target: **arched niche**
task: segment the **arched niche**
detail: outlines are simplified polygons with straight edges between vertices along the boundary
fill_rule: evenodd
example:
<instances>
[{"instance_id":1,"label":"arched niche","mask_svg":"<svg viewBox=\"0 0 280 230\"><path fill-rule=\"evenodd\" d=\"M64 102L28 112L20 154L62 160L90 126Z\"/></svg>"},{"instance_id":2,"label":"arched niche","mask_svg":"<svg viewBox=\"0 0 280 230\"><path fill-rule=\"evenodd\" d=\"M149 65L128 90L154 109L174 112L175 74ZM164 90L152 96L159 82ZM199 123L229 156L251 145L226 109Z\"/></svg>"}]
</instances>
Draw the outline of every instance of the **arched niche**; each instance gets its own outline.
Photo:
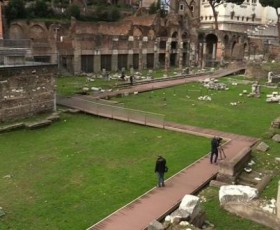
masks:
<instances>
[{"instance_id":1,"label":"arched niche","mask_svg":"<svg viewBox=\"0 0 280 230\"><path fill-rule=\"evenodd\" d=\"M135 28L133 32L133 36L137 37L141 37L142 36L142 32L139 28Z\"/></svg>"},{"instance_id":2,"label":"arched niche","mask_svg":"<svg viewBox=\"0 0 280 230\"><path fill-rule=\"evenodd\" d=\"M214 34L211 33L211 34L206 35L205 39L206 45L206 52L205 50L207 60L211 61L211 62L216 60L217 50L218 37Z\"/></svg>"},{"instance_id":3,"label":"arched niche","mask_svg":"<svg viewBox=\"0 0 280 230\"><path fill-rule=\"evenodd\" d=\"M9 38L12 39L24 39L26 38L23 27L17 24L13 24L13 26L12 24L9 30Z\"/></svg>"},{"instance_id":4,"label":"arched niche","mask_svg":"<svg viewBox=\"0 0 280 230\"><path fill-rule=\"evenodd\" d=\"M176 31L172 33L171 37L173 38L177 38L178 37L178 33Z\"/></svg>"},{"instance_id":5,"label":"arched niche","mask_svg":"<svg viewBox=\"0 0 280 230\"><path fill-rule=\"evenodd\" d=\"M40 40L47 39L47 34L43 27L39 25L33 25L32 27L31 25L30 32L30 38L34 40Z\"/></svg>"}]
</instances>

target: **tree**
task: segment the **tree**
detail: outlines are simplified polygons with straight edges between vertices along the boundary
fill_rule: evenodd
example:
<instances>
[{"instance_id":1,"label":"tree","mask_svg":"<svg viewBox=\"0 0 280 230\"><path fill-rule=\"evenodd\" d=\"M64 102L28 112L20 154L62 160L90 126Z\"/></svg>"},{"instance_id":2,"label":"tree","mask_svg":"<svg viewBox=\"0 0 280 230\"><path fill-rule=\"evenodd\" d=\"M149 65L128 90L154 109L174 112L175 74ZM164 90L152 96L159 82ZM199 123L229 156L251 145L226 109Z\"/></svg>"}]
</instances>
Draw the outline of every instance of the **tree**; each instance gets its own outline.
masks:
<instances>
[{"instance_id":1,"label":"tree","mask_svg":"<svg viewBox=\"0 0 280 230\"><path fill-rule=\"evenodd\" d=\"M155 14L156 13L158 9L154 1L150 6L149 9L149 14Z\"/></svg>"},{"instance_id":2,"label":"tree","mask_svg":"<svg viewBox=\"0 0 280 230\"><path fill-rule=\"evenodd\" d=\"M70 5L67 10L69 16L71 17L75 17L76 19L80 19L80 10L79 6L75 5Z\"/></svg>"},{"instance_id":3,"label":"tree","mask_svg":"<svg viewBox=\"0 0 280 230\"><path fill-rule=\"evenodd\" d=\"M217 18L218 14L216 10L216 8L220 5L224 3L231 3L239 5L240 5L246 0L207 0L212 10L215 22L215 29L218 29L218 22ZM195 0L189 1L191 0L184 0L187 7L191 16L193 16L192 7L192 3L196 1ZM172 0L162 0L163 4L168 5L170 7L171 7L170 2ZM179 2L179 0L173 0L175 1Z\"/></svg>"},{"instance_id":4,"label":"tree","mask_svg":"<svg viewBox=\"0 0 280 230\"><path fill-rule=\"evenodd\" d=\"M35 4L34 5L33 12L34 10L34 15L37 17L48 17L51 13L51 12L46 1L42 0L36 0Z\"/></svg>"},{"instance_id":5,"label":"tree","mask_svg":"<svg viewBox=\"0 0 280 230\"><path fill-rule=\"evenodd\" d=\"M26 16L26 12L24 4L24 0L11 0L5 9L5 14L9 22L15 19L21 18L25 18Z\"/></svg>"},{"instance_id":6,"label":"tree","mask_svg":"<svg viewBox=\"0 0 280 230\"><path fill-rule=\"evenodd\" d=\"M274 8L276 12L277 17L277 21L278 35L278 41L280 44L280 17L278 8L280 7L280 0L259 0L260 4L264 7L268 7L267 6Z\"/></svg>"},{"instance_id":7,"label":"tree","mask_svg":"<svg viewBox=\"0 0 280 230\"><path fill-rule=\"evenodd\" d=\"M215 29L218 29L218 19L217 21L218 15L218 11L217 13L216 8L220 5L224 3L232 3L237 5L241 5L244 1L245 0L208 0L208 2L212 10L215 22Z\"/></svg>"}]
</instances>

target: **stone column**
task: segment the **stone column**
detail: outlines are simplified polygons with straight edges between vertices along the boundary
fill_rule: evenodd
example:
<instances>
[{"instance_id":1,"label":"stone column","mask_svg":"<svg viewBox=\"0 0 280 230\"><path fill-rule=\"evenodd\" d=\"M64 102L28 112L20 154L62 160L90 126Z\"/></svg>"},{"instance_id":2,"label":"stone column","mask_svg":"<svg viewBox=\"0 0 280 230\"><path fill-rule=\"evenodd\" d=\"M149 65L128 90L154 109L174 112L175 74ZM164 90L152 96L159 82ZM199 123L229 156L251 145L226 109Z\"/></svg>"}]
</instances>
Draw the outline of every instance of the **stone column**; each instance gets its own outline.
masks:
<instances>
[{"instance_id":1,"label":"stone column","mask_svg":"<svg viewBox=\"0 0 280 230\"><path fill-rule=\"evenodd\" d=\"M167 71L169 69L170 65L170 50L171 46L170 48L171 41L169 37L166 43L166 47L165 58L165 71Z\"/></svg>"},{"instance_id":2,"label":"stone column","mask_svg":"<svg viewBox=\"0 0 280 230\"><path fill-rule=\"evenodd\" d=\"M206 59L207 55L206 50L206 45L207 45L205 40L203 41L202 54L202 68L205 68L206 64Z\"/></svg>"},{"instance_id":3,"label":"stone column","mask_svg":"<svg viewBox=\"0 0 280 230\"><path fill-rule=\"evenodd\" d=\"M99 50L95 50L94 55L93 66L94 64L94 72L96 73L101 72L101 57L100 52Z\"/></svg>"},{"instance_id":4,"label":"stone column","mask_svg":"<svg viewBox=\"0 0 280 230\"><path fill-rule=\"evenodd\" d=\"M216 55L217 45L215 42L213 45L212 55L212 59L215 60L216 59Z\"/></svg>"},{"instance_id":5,"label":"stone column","mask_svg":"<svg viewBox=\"0 0 280 230\"><path fill-rule=\"evenodd\" d=\"M145 36L143 38L143 53L142 51L143 55L142 57L143 61L142 64L143 66L142 67L143 69L147 69L147 59L148 47L147 49L148 43L148 38L149 37Z\"/></svg>"},{"instance_id":6,"label":"stone column","mask_svg":"<svg viewBox=\"0 0 280 230\"><path fill-rule=\"evenodd\" d=\"M220 62L222 62L222 61L224 58L224 46L222 42L220 41L218 41L216 51L217 49L216 54L216 60Z\"/></svg>"},{"instance_id":7,"label":"stone column","mask_svg":"<svg viewBox=\"0 0 280 230\"><path fill-rule=\"evenodd\" d=\"M143 70L143 54L142 45L143 47L142 39L139 39L139 69L140 71Z\"/></svg>"},{"instance_id":8,"label":"stone column","mask_svg":"<svg viewBox=\"0 0 280 230\"><path fill-rule=\"evenodd\" d=\"M133 67L133 52L134 54L133 50L128 50L128 56L126 70L128 70L132 65Z\"/></svg>"},{"instance_id":9,"label":"stone column","mask_svg":"<svg viewBox=\"0 0 280 230\"><path fill-rule=\"evenodd\" d=\"M133 67L133 58L134 50L133 52L134 44L134 38L133 36L129 36L128 39L128 56L126 70L128 70L132 65Z\"/></svg>"},{"instance_id":10,"label":"stone column","mask_svg":"<svg viewBox=\"0 0 280 230\"><path fill-rule=\"evenodd\" d=\"M183 41L181 40L179 40L177 52L178 56L178 63L179 71L182 72L183 66L183 51L182 53L183 47Z\"/></svg>"},{"instance_id":11,"label":"stone column","mask_svg":"<svg viewBox=\"0 0 280 230\"><path fill-rule=\"evenodd\" d=\"M278 181L278 191L276 205L277 218L280 219L280 181Z\"/></svg>"},{"instance_id":12,"label":"stone column","mask_svg":"<svg viewBox=\"0 0 280 230\"><path fill-rule=\"evenodd\" d=\"M142 50L142 69L146 69L147 67L147 49L146 48Z\"/></svg>"},{"instance_id":13,"label":"stone column","mask_svg":"<svg viewBox=\"0 0 280 230\"><path fill-rule=\"evenodd\" d=\"M112 54L111 60L112 66L111 65L112 71L118 71L118 50L114 50L113 49Z\"/></svg>"},{"instance_id":14,"label":"stone column","mask_svg":"<svg viewBox=\"0 0 280 230\"><path fill-rule=\"evenodd\" d=\"M75 42L76 45L74 50L73 65L73 70L75 75L78 74L82 73L81 72L81 51L80 44L77 42Z\"/></svg>"},{"instance_id":15,"label":"stone column","mask_svg":"<svg viewBox=\"0 0 280 230\"><path fill-rule=\"evenodd\" d=\"M192 49L191 46L190 41L188 41L187 50L186 58L186 62L184 63L186 67L187 66L190 67L190 63L194 60L194 52L195 48Z\"/></svg>"},{"instance_id":16,"label":"stone column","mask_svg":"<svg viewBox=\"0 0 280 230\"><path fill-rule=\"evenodd\" d=\"M159 68L159 48L158 46L159 42L157 38L154 43L154 67L152 68L157 69Z\"/></svg>"}]
</instances>

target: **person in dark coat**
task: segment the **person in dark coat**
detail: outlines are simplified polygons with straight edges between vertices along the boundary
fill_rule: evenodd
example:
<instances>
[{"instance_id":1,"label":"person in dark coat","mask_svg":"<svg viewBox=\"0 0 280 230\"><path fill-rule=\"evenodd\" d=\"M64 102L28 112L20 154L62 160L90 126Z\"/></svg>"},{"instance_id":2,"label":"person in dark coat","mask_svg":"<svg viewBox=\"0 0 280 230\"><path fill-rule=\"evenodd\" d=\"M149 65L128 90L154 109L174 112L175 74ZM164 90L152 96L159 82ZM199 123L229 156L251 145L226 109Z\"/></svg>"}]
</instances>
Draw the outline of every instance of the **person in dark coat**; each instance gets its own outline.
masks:
<instances>
[{"instance_id":1,"label":"person in dark coat","mask_svg":"<svg viewBox=\"0 0 280 230\"><path fill-rule=\"evenodd\" d=\"M155 167L155 173L159 174L158 175L158 187L163 187L165 186L164 179L164 174L166 171L166 161L162 156L158 156Z\"/></svg>"},{"instance_id":2,"label":"person in dark coat","mask_svg":"<svg viewBox=\"0 0 280 230\"><path fill-rule=\"evenodd\" d=\"M213 161L213 159L215 164L217 163L218 153L219 142L217 137L213 137L213 139L211 141L211 151L210 162L212 165Z\"/></svg>"}]
</instances>

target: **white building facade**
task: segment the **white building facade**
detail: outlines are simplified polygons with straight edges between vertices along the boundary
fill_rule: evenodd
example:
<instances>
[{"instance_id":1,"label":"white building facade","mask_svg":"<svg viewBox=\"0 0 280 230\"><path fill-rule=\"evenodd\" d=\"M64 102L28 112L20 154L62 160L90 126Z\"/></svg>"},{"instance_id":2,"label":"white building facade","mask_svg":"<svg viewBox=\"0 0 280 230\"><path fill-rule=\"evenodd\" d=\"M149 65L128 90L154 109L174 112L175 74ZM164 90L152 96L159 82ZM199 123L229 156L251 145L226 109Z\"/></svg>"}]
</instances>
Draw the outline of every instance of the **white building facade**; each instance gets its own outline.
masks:
<instances>
[{"instance_id":1,"label":"white building facade","mask_svg":"<svg viewBox=\"0 0 280 230\"><path fill-rule=\"evenodd\" d=\"M277 21L277 17L275 9L271 7L262 7L258 0L245 0L243 4L239 5L234 4L230 3L225 3L220 5L215 9L218 14L218 22L219 30L228 31L241 32L245 32L252 36L265 36L265 37L269 36L276 37L277 35L277 26L275 26ZM213 13L211 8L207 0L201 0L200 9L200 16L201 28L208 29L214 29L215 26Z\"/></svg>"}]
</instances>

